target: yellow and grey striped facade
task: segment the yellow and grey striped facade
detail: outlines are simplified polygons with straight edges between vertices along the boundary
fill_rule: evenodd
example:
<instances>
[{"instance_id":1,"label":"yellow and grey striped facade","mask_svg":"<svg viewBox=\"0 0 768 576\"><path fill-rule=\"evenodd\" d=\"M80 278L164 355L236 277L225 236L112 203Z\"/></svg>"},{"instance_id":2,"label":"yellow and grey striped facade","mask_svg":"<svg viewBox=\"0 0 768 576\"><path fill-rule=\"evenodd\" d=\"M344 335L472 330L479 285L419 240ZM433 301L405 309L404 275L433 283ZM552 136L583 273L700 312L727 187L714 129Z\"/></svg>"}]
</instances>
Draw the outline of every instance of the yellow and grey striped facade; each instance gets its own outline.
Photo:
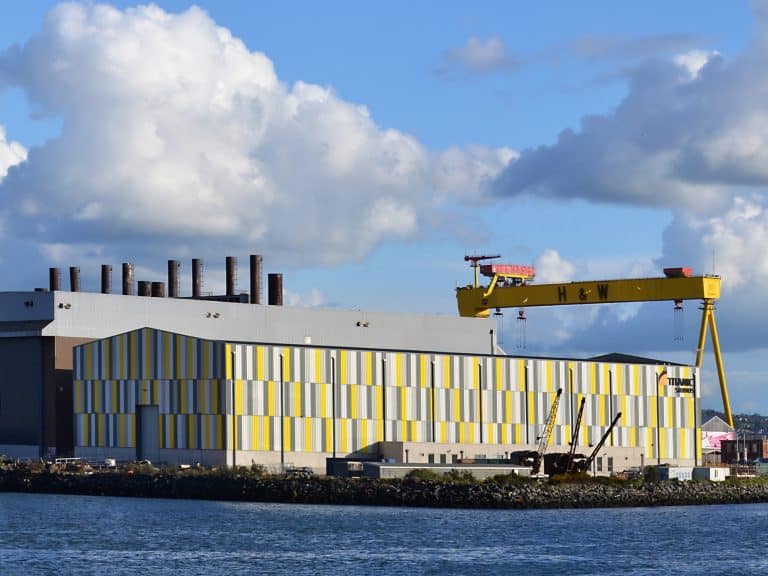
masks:
<instances>
[{"instance_id":1,"label":"yellow and grey striped facade","mask_svg":"<svg viewBox=\"0 0 768 576\"><path fill-rule=\"evenodd\" d=\"M513 448L536 444L558 389L564 391L553 430L552 444L567 445L581 398L587 399L578 445L596 444L618 412L622 414L611 436L611 446L639 449L647 459L694 460L702 444L697 436L698 386L682 391L666 382L696 382L698 369L685 366L381 350L213 341L146 328L77 346L74 351L75 451L82 455L114 454L136 458L141 426L155 426L160 460L249 464L253 462L275 463L277 458L298 465L313 465L326 457L378 453L381 442L428 443L470 445ZM156 407L156 422L139 424L137 415L143 407Z\"/></svg>"}]
</instances>

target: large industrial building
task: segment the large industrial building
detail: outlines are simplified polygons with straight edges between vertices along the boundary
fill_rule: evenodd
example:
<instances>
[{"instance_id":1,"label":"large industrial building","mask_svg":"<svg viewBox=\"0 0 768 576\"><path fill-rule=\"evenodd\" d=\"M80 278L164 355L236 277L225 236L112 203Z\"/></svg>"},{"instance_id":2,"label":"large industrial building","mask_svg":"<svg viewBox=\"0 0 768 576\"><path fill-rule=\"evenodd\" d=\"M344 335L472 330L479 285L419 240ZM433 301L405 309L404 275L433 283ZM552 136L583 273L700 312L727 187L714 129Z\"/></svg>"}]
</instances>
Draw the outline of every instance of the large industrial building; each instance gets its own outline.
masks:
<instances>
[{"instance_id":1,"label":"large industrial building","mask_svg":"<svg viewBox=\"0 0 768 576\"><path fill-rule=\"evenodd\" d=\"M61 290L51 272L51 291L0 293L0 453L25 457L51 454L127 460L146 459L174 464L304 466L325 471L327 458L387 458L410 463L436 463L470 459L507 459L515 451L536 449L558 390L563 390L553 427L551 451L567 451L581 398L586 400L577 451L589 453L602 437L615 417L619 417L596 462L598 472L606 473L648 463L694 464L700 460L698 368L618 355L586 360L505 356L494 341L495 322L487 319L286 307L279 305L279 278L269 304L260 303L260 271L252 259L250 296L235 293L228 259L227 294L219 298L203 296L193 280L193 298L178 298L177 279L169 262L169 296L145 283L139 297L131 294L130 277L124 277L123 294L109 294L109 282L102 276L102 294Z\"/></svg>"}]
</instances>

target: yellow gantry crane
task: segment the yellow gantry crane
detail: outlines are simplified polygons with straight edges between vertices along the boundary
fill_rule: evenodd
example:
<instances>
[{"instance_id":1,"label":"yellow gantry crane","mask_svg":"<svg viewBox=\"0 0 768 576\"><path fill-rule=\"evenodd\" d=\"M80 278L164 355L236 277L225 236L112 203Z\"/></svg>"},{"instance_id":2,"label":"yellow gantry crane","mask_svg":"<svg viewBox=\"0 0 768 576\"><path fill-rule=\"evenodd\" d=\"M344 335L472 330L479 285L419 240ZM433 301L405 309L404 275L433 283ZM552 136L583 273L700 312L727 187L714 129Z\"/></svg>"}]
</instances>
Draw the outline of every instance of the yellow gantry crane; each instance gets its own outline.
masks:
<instances>
[{"instance_id":1,"label":"yellow gantry crane","mask_svg":"<svg viewBox=\"0 0 768 576\"><path fill-rule=\"evenodd\" d=\"M531 266L500 264L483 264L479 262L500 257L498 256L464 256L474 269L474 284L457 288L457 300L460 315L470 317L488 317L491 309L573 305L662 301L673 301L676 308L681 308L683 300L702 300L702 314L696 356L696 366L700 368L702 364L707 326L710 330L726 421L733 427L733 420L728 395L714 312L714 301L720 297L720 277L712 275L693 276L690 268L665 268L663 277L534 284L530 283L535 277L535 269ZM479 284L479 274L491 278L487 287Z\"/></svg>"}]
</instances>

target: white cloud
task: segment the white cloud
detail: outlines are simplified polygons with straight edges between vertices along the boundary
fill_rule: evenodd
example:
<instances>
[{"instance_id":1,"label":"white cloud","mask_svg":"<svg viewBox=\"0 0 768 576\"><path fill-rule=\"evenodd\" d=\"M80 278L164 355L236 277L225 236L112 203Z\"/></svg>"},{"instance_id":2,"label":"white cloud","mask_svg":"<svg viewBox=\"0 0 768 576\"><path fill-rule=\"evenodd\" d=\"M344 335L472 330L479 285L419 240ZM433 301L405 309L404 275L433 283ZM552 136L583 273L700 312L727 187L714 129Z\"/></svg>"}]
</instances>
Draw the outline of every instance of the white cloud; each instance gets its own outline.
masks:
<instances>
[{"instance_id":1,"label":"white cloud","mask_svg":"<svg viewBox=\"0 0 768 576\"><path fill-rule=\"evenodd\" d=\"M508 53L501 39L497 37L492 37L485 39L474 37L470 37L462 47L449 50L443 54L443 65L438 69L438 73L445 74L458 71L467 74L484 74L513 69L520 66L520 62Z\"/></svg>"},{"instance_id":2,"label":"white cloud","mask_svg":"<svg viewBox=\"0 0 768 576\"><path fill-rule=\"evenodd\" d=\"M4 126L0 126L0 182L2 182L7 173L9 168L19 164L26 160L27 156L27 151L22 145L17 142L12 142L7 140Z\"/></svg>"},{"instance_id":3,"label":"white cloud","mask_svg":"<svg viewBox=\"0 0 768 576\"><path fill-rule=\"evenodd\" d=\"M60 136L31 151L28 160L5 180L0 191L0 208L9 212L17 233L48 245L111 244L115 255L129 245L134 258L172 246L176 252L206 255L257 250L290 264L344 262L362 257L381 242L407 237L429 228L437 208L456 195L474 197L481 185L501 171L512 151L481 148L432 152L411 135L378 126L365 107L342 100L330 88L299 82L290 87L281 82L268 56L252 51L197 7L174 15L152 5L121 10L105 5L61 4L49 13L43 31L23 46L0 54L0 75L5 85L22 88L38 114L63 118Z\"/></svg>"}]
</instances>

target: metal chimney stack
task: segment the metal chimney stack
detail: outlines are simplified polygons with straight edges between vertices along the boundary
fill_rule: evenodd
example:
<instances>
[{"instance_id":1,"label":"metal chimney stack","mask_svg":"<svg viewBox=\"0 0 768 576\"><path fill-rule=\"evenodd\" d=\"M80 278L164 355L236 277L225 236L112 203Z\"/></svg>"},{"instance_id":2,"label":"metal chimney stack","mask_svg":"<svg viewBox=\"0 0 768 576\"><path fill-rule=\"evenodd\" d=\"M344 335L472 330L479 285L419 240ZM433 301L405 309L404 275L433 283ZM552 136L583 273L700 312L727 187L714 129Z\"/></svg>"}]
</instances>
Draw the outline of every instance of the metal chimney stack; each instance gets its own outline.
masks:
<instances>
[{"instance_id":1,"label":"metal chimney stack","mask_svg":"<svg viewBox=\"0 0 768 576\"><path fill-rule=\"evenodd\" d=\"M60 268L49 268L49 287L51 292L60 290Z\"/></svg>"},{"instance_id":2,"label":"metal chimney stack","mask_svg":"<svg viewBox=\"0 0 768 576\"><path fill-rule=\"evenodd\" d=\"M202 263L201 259L193 258L192 261L192 297L198 299L201 297L202 273Z\"/></svg>"},{"instance_id":3,"label":"metal chimney stack","mask_svg":"<svg viewBox=\"0 0 768 576\"><path fill-rule=\"evenodd\" d=\"M268 304L270 305L283 306L283 298L282 273L270 273L268 276Z\"/></svg>"},{"instance_id":4,"label":"metal chimney stack","mask_svg":"<svg viewBox=\"0 0 768 576\"><path fill-rule=\"evenodd\" d=\"M226 259L226 295L230 297L235 295L236 276L237 266L237 257L227 256Z\"/></svg>"},{"instance_id":5,"label":"metal chimney stack","mask_svg":"<svg viewBox=\"0 0 768 576\"><path fill-rule=\"evenodd\" d=\"M262 265L262 255L250 255L250 302L253 304L262 304L262 299L261 273Z\"/></svg>"},{"instance_id":6,"label":"metal chimney stack","mask_svg":"<svg viewBox=\"0 0 768 576\"><path fill-rule=\"evenodd\" d=\"M138 296L149 297L151 296L151 282L147 281L138 281Z\"/></svg>"},{"instance_id":7,"label":"metal chimney stack","mask_svg":"<svg viewBox=\"0 0 768 576\"><path fill-rule=\"evenodd\" d=\"M122 295L132 295L133 291L133 275L134 267L132 263L123 262L122 265Z\"/></svg>"},{"instance_id":8,"label":"metal chimney stack","mask_svg":"<svg viewBox=\"0 0 768 576\"><path fill-rule=\"evenodd\" d=\"M69 269L70 277L70 292L80 292L80 268L72 265Z\"/></svg>"},{"instance_id":9,"label":"metal chimney stack","mask_svg":"<svg viewBox=\"0 0 768 576\"><path fill-rule=\"evenodd\" d=\"M101 294L110 294L112 291L112 266L104 263L101 267Z\"/></svg>"},{"instance_id":10,"label":"metal chimney stack","mask_svg":"<svg viewBox=\"0 0 768 576\"><path fill-rule=\"evenodd\" d=\"M179 278L180 262L177 260L168 260L168 296L171 298L179 298Z\"/></svg>"},{"instance_id":11,"label":"metal chimney stack","mask_svg":"<svg viewBox=\"0 0 768 576\"><path fill-rule=\"evenodd\" d=\"M165 284L162 282L151 282L151 296L157 298L165 298Z\"/></svg>"}]
</instances>

